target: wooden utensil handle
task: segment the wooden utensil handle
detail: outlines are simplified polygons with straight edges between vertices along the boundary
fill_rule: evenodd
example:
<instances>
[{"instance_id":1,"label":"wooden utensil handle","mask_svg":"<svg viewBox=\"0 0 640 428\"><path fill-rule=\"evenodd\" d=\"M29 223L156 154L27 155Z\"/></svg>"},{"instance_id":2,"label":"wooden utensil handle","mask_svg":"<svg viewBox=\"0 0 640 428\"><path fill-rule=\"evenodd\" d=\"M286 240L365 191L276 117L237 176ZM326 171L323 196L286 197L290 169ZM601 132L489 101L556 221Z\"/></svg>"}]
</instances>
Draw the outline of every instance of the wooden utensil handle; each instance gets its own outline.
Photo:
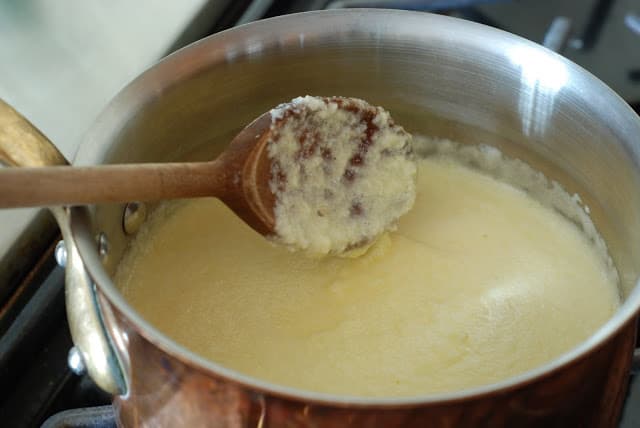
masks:
<instances>
[{"instance_id":1,"label":"wooden utensil handle","mask_svg":"<svg viewBox=\"0 0 640 428\"><path fill-rule=\"evenodd\" d=\"M226 190L226 180L223 169L214 161L198 163L178 163L109 165L92 167L69 167L65 166L34 168L5 168L0 170L0 208L40 206L71 205L136 201L147 201L204 196L222 196Z\"/></svg>"}]
</instances>

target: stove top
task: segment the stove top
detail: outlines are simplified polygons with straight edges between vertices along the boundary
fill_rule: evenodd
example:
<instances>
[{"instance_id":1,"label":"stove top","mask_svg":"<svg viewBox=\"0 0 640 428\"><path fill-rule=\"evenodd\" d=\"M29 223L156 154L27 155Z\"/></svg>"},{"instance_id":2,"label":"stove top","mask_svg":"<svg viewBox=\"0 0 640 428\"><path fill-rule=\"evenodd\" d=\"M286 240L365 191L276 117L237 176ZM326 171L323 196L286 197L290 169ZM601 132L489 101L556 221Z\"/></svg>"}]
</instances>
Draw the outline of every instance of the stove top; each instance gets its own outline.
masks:
<instances>
[{"instance_id":1,"label":"stove top","mask_svg":"<svg viewBox=\"0 0 640 428\"><path fill-rule=\"evenodd\" d=\"M31 268L12 278L6 293L0 294L0 425L15 427L116 427L109 397L97 388L86 375L73 374L66 361L72 346L64 309L64 276L62 268L56 265L54 254L57 238L52 240L44 254L30 254ZM580 2L564 0L542 4L537 0L505 1L477 0L419 0L415 1L353 0L334 1L326 0L290 0L286 1L249 0L230 2L222 14L208 26L208 34L260 18L300 11L342 7L372 7L405 8L446 14L476 21L512 32L539 42L552 40L561 53L591 71L612 87L636 109L640 112L640 51L637 47L640 40L640 5L634 0L592 0ZM640 427L640 379L630 377L630 387L620 428ZM50 231L48 236L55 236L55 231Z\"/></svg>"}]
</instances>

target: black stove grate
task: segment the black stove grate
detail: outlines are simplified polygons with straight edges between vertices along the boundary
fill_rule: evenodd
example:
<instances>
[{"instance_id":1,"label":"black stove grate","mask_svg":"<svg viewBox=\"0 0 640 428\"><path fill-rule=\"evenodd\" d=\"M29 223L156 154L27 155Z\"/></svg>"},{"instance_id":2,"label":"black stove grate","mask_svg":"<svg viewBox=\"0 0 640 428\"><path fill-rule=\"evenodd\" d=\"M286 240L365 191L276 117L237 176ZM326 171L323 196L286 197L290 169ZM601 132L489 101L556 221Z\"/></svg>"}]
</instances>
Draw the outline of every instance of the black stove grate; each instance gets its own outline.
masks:
<instances>
[{"instance_id":1,"label":"black stove grate","mask_svg":"<svg viewBox=\"0 0 640 428\"><path fill-rule=\"evenodd\" d=\"M42 428L117 428L114 410L111 405L101 406L69 410L61 412L47 419L42 426Z\"/></svg>"}]
</instances>

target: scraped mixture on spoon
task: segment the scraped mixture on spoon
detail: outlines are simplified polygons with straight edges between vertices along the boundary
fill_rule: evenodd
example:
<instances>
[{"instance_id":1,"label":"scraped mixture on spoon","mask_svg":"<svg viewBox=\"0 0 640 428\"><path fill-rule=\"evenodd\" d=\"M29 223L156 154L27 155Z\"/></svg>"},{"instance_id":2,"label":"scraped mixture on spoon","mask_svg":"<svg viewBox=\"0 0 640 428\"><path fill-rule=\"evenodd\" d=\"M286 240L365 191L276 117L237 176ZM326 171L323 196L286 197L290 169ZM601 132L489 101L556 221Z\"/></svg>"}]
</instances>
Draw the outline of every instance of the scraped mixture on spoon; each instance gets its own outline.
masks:
<instances>
[{"instance_id":1,"label":"scraped mixture on spoon","mask_svg":"<svg viewBox=\"0 0 640 428\"><path fill-rule=\"evenodd\" d=\"M337 254L368 244L384 232L394 228L397 220L411 208L415 199L416 164L411 149L411 135L394 123L388 112L380 107L375 107L360 99L339 97L326 98L305 96L279 106L271 111L272 120L268 153L272 163L270 187L276 198L274 211L277 242L315 254Z\"/></svg>"}]
</instances>

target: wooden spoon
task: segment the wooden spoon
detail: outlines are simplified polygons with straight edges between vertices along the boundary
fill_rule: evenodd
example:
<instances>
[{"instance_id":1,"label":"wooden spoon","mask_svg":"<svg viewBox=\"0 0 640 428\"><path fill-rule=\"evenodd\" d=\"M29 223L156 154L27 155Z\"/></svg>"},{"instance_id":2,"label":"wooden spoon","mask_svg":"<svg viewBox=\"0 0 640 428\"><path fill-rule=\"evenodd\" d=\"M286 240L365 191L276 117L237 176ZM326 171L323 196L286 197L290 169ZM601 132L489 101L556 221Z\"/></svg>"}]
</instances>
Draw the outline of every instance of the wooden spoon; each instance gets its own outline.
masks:
<instances>
[{"instance_id":1,"label":"wooden spoon","mask_svg":"<svg viewBox=\"0 0 640 428\"><path fill-rule=\"evenodd\" d=\"M249 225L263 235L273 234L275 225L274 212L275 198L269 187L271 165L266 148L271 132L271 113L267 112L260 116L241 131L219 157L210 162L129 164L82 167L61 166L30 168L5 168L0 170L0 208L66 205L80 205L98 203L119 203L133 201L154 201L168 199L213 196L218 197Z\"/></svg>"},{"instance_id":2,"label":"wooden spoon","mask_svg":"<svg viewBox=\"0 0 640 428\"><path fill-rule=\"evenodd\" d=\"M415 197L415 168L411 154L410 135L394 123L387 111L354 97L298 97L262 115L241 131L218 158L210 162L190 163L153 163L76 167L8 168L0 171L0 208L129 202L212 196L219 198L252 228L264 235L276 235L283 244L320 254L339 253L372 242L378 235L391 227L399 217L409 210Z\"/></svg>"}]
</instances>

